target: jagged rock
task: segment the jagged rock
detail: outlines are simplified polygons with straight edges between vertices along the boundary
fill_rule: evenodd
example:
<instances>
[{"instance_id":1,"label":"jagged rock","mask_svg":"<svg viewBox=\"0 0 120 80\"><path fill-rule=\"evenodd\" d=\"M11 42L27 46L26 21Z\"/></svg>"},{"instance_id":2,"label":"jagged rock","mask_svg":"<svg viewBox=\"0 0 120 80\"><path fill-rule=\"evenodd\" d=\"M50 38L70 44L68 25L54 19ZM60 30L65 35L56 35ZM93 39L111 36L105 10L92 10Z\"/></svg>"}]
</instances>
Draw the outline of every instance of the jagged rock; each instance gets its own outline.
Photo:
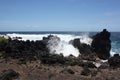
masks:
<instances>
[{"instance_id":1,"label":"jagged rock","mask_svg":"<svg viewBox=\"0 0 120 80\"><path fill-rule=\"evenodd\" d=\"M114 56L109 59L108 58L108 62L110 66L110 67L114 67L115 68L120 67L120 58L119 54L115 54Z\"/></svg>"},{"instance_id":2,"label":"jagged rock","mask_svg":"<svg viewBox=\"0 0 120 80\"><path fill-rule=\"evenodd\" d=\"M79 38L77 38L69 42L71 44L75 47L78 48L79 51L81 55L79 55L80 59L87 60L95 61L96 57L97 57L95 53L92 49L90 45L83 43L81 43Z\"/></svg>"},{"instance_id":3,"label":"jagged rock","mask_svg":"<svg viewBox=\"0 0 120 80\"><path fill-rule=\"evenodd\" d=\"M28 41L30 40L25 41L14 39L16 40L10 40L6 43L0 43L0 51L4 52L4 55L2 52L2 57L3 55L6 59L8 57L15 58L19 59L21 64L26 63L26 61L33 60L37 60L35 59L41 60L42 63L49 64L55 64L57 63L67 65L72 65L70 66L76 65L92 67L92 68L96 66L93 63L89 62L82 62L82 60L86 60L95 61L96 57L94 56L96 56L93 51L90 45L85 44L80 42L80 39L79 38L75 39L72 41L69 42L74 45L74 47L78 48L81 54L78 58L76 58L73 56L71 56L67 57L67 58L62 55L54 54L50 54L48 47L48 45L49 41L52 41L52 43L50 42L49 46L53 45L51 44L57 45L60 40L60 38L56 36L50 35L42 40L32 41ZM101 34L103 34L102 32ZM22 61L21 59L22 57Z\"/></svg>"},{"instance_id":4,"label":"jagged rock","mask_svg":"<svg viewBox=\"0 0 120 80\"><path fill-rule=\"evenodd\" d=\"M16 39L14 40L9 40L9 42L5 43L0 43L0 51L4 51L5 53L2 55L5 57L20 58L24 58L29 59L27 58L32 59L33 59L37 52L42 51L40 52L44 51L48 52L48 48L45 46L47 46L47 42L43 40L37 41L28 41L30 40L24 41L20 41Z\"/></svg>"},{"instance_id":5,"label":"jagged rock","mask_svg":"<svg viewBox=\"0 0 120 80\"><path fill-rule=\"evenodd\" d=\"M0 74L0 80L13 80L14 78L18 78L19 74L13 70L11 69L7 70L5 70L1 73Z\"/></svg>"},{"instance_id":6,"label":"jagged rock","mask_svg":"<svg viewBox=\"0 0 120 80\"><path fill-rule=\"evenodd\" d=\"M104 60L109 58L110 57L111 43L110 36L110 32L108 32L105 28L103 31L99 33L94 36L93 35L93 40L91 46L98 56L99 58L104 59Z\"/></svg>"},{"instance_id":7,"label":"jagged rock","mask_svg":"<svg viewBox=\"0 0 120 80\"><path fill-rule=\"evenodd\" d=\"M86 43L81 43L79 38L78 38L74 39L74 40L69 42L71 45L72 43L74 47L78 48L79 52L82 54L88 55L93 53L91 48L90 45L84 44Z\"/></svg>"},{"instance_id":8,"label":"jagged rock","mask_svg":"<svg viewBox=\"0 0 120 80\"><path fill-rule=\"evenodd\" d=\"M56 36L53 36L52 38L51 36L47 43L47 47L48 47L50 51L51 49L51 45L53 49L54 48L55 48L56 45L57 47L60 41L60 38ZM54 53L56 51L54 50L50 52Z\"/></svg>"},{"instance_id":9,"label":"jagged rock","mask_svg":"<svg viewBox=\"0 0 120 80\"><path fill-rule=\"evenodd\" d=\"M72 65L70 66L78 65L82 62L81 59L77 58L73 56L67 56L69 57L65 57L65 65Z\"/></svg>"},{"instance_id":10,"label":"jagged rock","mask_svg":"<svg viewBox=\"0 0 120 80\"><path fill-rule=\"evenodd\" d=\"M41 63L50 64L57 64L55 63L61 64L65 64L65 57L64 59L63 55L55 54L44 53L39 55L41 57L39 59L43 62Z\"/></svg>"},{"instance_id":11,"label":"jagged rock","mask_svg":"<svg viewBox=\"0 0 120 80\"><path fill-rule=\"evenodd\" d=\"M51 40L49 39L55 36L51 35L48 35L47 37L43 37L43 40Z\"/></svg>"}]
</instances>

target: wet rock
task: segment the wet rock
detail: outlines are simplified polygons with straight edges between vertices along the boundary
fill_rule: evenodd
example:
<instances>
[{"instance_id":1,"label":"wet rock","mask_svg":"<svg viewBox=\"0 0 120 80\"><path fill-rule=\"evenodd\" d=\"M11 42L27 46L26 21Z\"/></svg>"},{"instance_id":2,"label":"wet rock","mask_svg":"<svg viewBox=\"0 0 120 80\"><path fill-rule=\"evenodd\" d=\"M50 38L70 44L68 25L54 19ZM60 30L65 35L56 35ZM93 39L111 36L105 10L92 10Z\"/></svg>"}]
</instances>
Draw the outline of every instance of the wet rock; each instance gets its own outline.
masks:
<instances>
[{"instance_id":1,"label":"wet rock","mask_svg":"<svg viewBox=\"0 0 120 80\"><path fill-rule=\"evenodd\" d=\"M55 36L51 35L48 35L47 37L43 37L43 40L51 40L49 39Z\"/></svg>"},{"instance_id":2,"label":"wet rock","mask_svg":"<svg viewBox=\"0 0 120 80\"><path fill-rule=\"evenodd\" d=\"M71 45L72 43L74 47L78 48L78 49L81 54L88 55L93 53L91 48L90 45L84 44L86 43L81 43L79 38L78 38L74 39L74 40L69 42Z\"/></svg>"},{"instance_id":3,"label":"wet rock","mask_svg":"<svg viewBox=\"0 0 120 80\"><path fill-rule=\"evenodd\" d=\"M116 68L120 67L120 58L119 54L116 54L108 60L108 62L110 66L111 67Z\"/></svg>"},{"instance_id":4,"label":"wet rock","mask_svg":"<svg viewBox=\"0 0 120 80\"><path fill-rule=\"evenodd\" d=\"M110 36L110 32L108 32L105 28L103 31L99 33L94 36L93 35L93 40L91 46L96 53L100 59L104 59L104 60L109 58L110 57L111 43Z\"/></svg>"},{"instance_id":5,"label":"wet rock","mask_svg":"<svg viewBox=\"0 0 120 80\"><path fill-rule=\"evenodd\" d=\"M1 73L0 74L0 80L12 80L16 78L18 78L19 74L13 70L11 69L7 70L5 70Z\"/></svg>"},{"instance_id":6,"label":"wet rock","mask_svg":"<svg viewBox=\"0 0 120 80\"><path fill-rule=\"evenodd\" d=\"M19 40L23 38L21 37L14 37L11 39L15 40Z\"/></svg>"}]
</instances>

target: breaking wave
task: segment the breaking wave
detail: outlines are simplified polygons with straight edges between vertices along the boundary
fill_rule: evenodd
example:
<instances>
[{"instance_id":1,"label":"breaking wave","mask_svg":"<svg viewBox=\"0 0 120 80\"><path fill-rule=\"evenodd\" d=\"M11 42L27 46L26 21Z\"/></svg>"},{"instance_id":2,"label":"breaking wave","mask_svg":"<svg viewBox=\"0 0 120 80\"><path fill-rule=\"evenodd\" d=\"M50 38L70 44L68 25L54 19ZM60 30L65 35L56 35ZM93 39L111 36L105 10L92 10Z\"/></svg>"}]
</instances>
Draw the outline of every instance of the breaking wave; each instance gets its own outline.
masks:
<instances>
[{"instance_id":1,"label":"breaking wave","mask_svg":"<svg viewBox=\"0 0 120 80\"><path fill-rule=\"evenodd\" d=\"M48 44L49 43L48 45L47 45L50 50L51 54L52 53L60 54L61 53L65 56L69 56L71 54L77 57L80 53L79 53L78 49L73 46L74 45L69 44L69 41L74 40L76 38L80 38L81 43L85 43L91 45L92 39L90 38L88 33L86 33L78 35L66 34L50 34L52 35L56 36L60 38L60 40L56 39L49 40ZM48 37L46 36L51 35L49 34L20 34L15 33L11 34L8 34L6 35L12 37L10 38L21 37L20 41L21 40L25 40L24 41L28 40L32 41L41 40L44 38L42 37ZM120 54L119 51L120 53L120 49L116 48L116 45L120 46L114 41L112 41L112 48L110 52L111 56L113 56L115 54Z\"/></svg>"},{"instance_id":2,"label":"breaking wave","mask_svg":"<svg viewBox=\"0 0 120 80\"><path fill-rule=\"evenodd\" d=\"M76 56L80 55L79 50L76 48L71 44L69 44L69 41L74 40L76 38L80 38L81 43L85 43L90 45L92 41L92 40L89 36L88 38L88 34L84 34L80 36L73 35L67 34L51 34L52 36L53 35L57 37L54 37L48 41L48 45L46 46L50 49L50 53L52 53L61 54L61 52L64 56L68 56L72 54L73 56L78 57ZM9 35L12 39L16 37L21 37L20 41L21 40L25 40L24 41L28 40L32 41L41 40L44 38L42 37L46 37L50 34L18 34L14 33L12 34L7 34L8 37Z\"/></svg>"}]
</instances>

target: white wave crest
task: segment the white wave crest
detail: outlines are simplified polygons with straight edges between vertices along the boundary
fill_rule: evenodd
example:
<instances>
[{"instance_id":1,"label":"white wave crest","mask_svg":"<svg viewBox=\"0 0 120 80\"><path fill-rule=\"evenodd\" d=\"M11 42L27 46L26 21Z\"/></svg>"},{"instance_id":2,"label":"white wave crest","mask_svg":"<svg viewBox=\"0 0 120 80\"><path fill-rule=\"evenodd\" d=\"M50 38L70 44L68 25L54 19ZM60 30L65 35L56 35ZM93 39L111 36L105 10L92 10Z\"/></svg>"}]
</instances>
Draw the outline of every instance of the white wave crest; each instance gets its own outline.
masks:
<instances>
[{"instance_id":1,"label":"white wave crest","mask_svg":"<svg viewBox=\"0 0 120 80\"><path fill-rule=\"evenodd\" d=\"M58 54L63 53L64 56L69 56L71 54L77 57L79 54L80 54L78 49L76 48L71 44L69 44L69 41L74 40L76 38L80 38L81 43L85 43L90 45L92 41L92 39L88 37L88 35L87 34L80 36L73 35L67 34L52 34L50 35L57 36L57 37L52 38L54 39L49 40L48 48L49 48L51 53L55 53ZM32 41L41 40L44 38L42 37L46 37L51 34L18 34L15 33L11 34L7 34L7 36L10 36L12 38L16 37L20 37L23 38L19 40L24 40L24 41L28 40Z\"/></svg>"},{"instance_id":2,"label":"white wave crest","mask_svg":"<svg viewBox=\"0 0 120 80\"><path fill-rule=\"evenodd\" d=\"M12 34L7 34L7 36L9 36L13 39L15 37L21 37L23 39L20 39L24 41L28 40L33 41L31 40L35 41L38 40L42 40L43 37L46 37L50 34L41 34L43 35L37 34L18 34L14 33Z\"/></svg>"},{"instance_id":3,"label":"white wave crest","mask_svg":"<svg viewBox=\"0 0 120 80\"><path fill-rule=\"evenodd\" d=\"M88 34L83 34L81 37L80 41L82 42L80 43L85 43L91 45L92 41L92 38L89 37Z\"/></svg>"},{"instance_id":4,"label":"white wave crest","mask_svg":"<svg viewBox=\"0 0 120 80\"><path fill-rule=\"evenodd\" d=\"M71 40L74 40L76 38L80 38L80 42L83 43L85 43L91 45L92 39L88 36L89 34L88 33L84 33L84 34L81 35L81 34L78 36L79 35L75 36L77 35L65 34L52 34L50 35L56 36L60 38L60 42L59 40L55 41L55 40L49 42L49 46L51 45L53 46L49 47L51 52L52 54L54 51L58 54L63 53L64 56L69 56L67 55L71 54L75 56L78 56L79 54L78 50L76 48L75 49L73 45L69 44L70 39ZM9 37L8 36L12 38L13 39L15 37L19 37L23 38L18 40L21 40L26 41L27 40L34 41L38 40L42 40L44 38L42 37L46 37L51 34L24 34L12 33L14 34L0 35L0 36L4 36L7 37L5 36ZM118 49L112 48L110 52L111 57L115 54L120 54L118 50L120 49ZM113 43L113 41L111 45L114 46L116 45L116 42ZM57 42L57 45L54 43Z\"/></svg>"},{"instance_id":5,"label":"white wave crest","mask_svg":"<svg viewBox=\"0 0 120 80\"><path fill-rule=\"evenodd\" d=\"M113 54L119 54L120 56L120 53L117 53L115 50L114 52L111 48L110 55L111 57L115 55Z\"/></svg>"},{"instance_id":6,"label":"white wave crest","mask_svg":"<svg viewBox=\"0 0 120 80\"><path fill-rule=\"evenodd\" d=\"M70 42L68 41L72 40L76 38L80 38L80 41L83 43L89 44L90 45L92 41L92 39L87 35L89 34L83 34L82 36L78 36L67 34L52 34L50 35L58 36L61 40L61 41ZM6 35L12 38L16 37L20 37L23 39L20 39L25 41L28 40L33 41L31 40L36 41L37 40L41 40L44 38L42 37L47 37L49 35L51 34L49 34L18 34L14 33L12 34L8 34Z\"/></svg>"},{"instance_id":7,"label":"white wave crest","mask_svg":"<svg viewBox=\"0 0 120 80\"><path fill-rule=\"evenodd\" d=\"M47 48L48 47L50 51L50 53L62 54L61 53L65 56L68 56L72 54L73 55L76 57L80 54L77 48L76 48L72 45L67 42L62 41L57 37L52 37L48 42Z\"/></svg>"}]
</instances>

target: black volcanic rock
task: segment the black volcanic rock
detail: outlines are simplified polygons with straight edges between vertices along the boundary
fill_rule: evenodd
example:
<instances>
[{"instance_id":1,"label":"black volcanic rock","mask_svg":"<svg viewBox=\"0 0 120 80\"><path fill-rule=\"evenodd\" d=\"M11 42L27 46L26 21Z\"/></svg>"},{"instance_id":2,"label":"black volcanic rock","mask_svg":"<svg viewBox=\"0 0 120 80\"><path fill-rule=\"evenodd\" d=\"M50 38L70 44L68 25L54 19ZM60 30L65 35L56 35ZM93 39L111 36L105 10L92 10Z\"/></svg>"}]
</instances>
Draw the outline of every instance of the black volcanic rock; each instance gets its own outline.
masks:
<instances>
[{"instance_id":1,"label":"black volcanic rock","mask_svg":"<svg viewBox=\"0 0 120 80\"><path fill-rule=\"evenodd\" d=\"M82 73L81 71L81 75L87 76L91 74L91 72L89 68L84 67Z\"/></svg>"},{"instance_id":2,"label":"black volcanic rock","mask_svg":"<svg viewBox=\"0 0 120 80\"><path fill-rule=\"evenodd\" d=\"M7 42L1 43L0 44L0 51L2 55L3 58L12 57L10 58L17 59L15 58L19 59L20 63L22 64L26 63L26 61L36 60L40 60L42 63L49 64L61 64L74 66L73 65L85 66L94 68L95 67L93 63L89 62L85 62L81 63L82 61L80 60L89 60L93 61L96 59L93 59L95 55L94 52L95 51L97 51L97 49L96 49L97 47L99 52L99 48L102 50L103 50L104 48L102 49L98 46L100 45L101 47L103 44L101 43L105 43L105 45L108 45L107 43L108 43L106 38L104 38L105 37L110 38L109 37L106 33L106 37L104 34L104 31L98 34L94 37L95 41L94 39L93 44L95 44L95 47L93 45L91 49L91 46L84 43L81 43L79 38L75 39L71 41L70 40L70 44L72 44L75 48L79 48L78 49L81 54L79 57L75 58L73 56L67 57L62 56L64 55L60 55L52 53L49 52L48 43L50 47L51 45L55 44L53 45L58 45L58 43L60 40L60 38L56 36L50 35L48 37L44 37L43 40L31 41L27 40L27 41L18 40L16 39L12 40L12 39ZM99 38L100 38L101 44L99 44ZM104 36L102 39L100 36L102 35ZM94 50L92 48L94 47ZM101 55L104 56L104 54ZM105 46L105 50L106 48ZM110 46L107 46L108 47Z\"/></svg>"},{"instance_id":3,"label":"black volcanic rock","mask_svg":"<svg viewBox=\"0 0 120 80\"><path fill-rule=\"evenodd\" d=\"M119 54L116 54L108 60L108 62L110 66L110 67L114 67L115 68L120 67L120 58Z\"/></svg>"},{"instance_id":4,"label":"black volcanic rock","mask_svg":"<svg viewBox=\"0 0 120 80\"><path fill-rule=\"evenodd\" d=\"M45 40L33 41L28 41L30 40L25 41L14 39L16 40L10 40L7 42L1 43L0 41L0 51L3 52L4 52L3 57L8 58L6 57L18 58L33 59L35 55L36 56L38 55L36 55L39 51L44 52L42 51L48 52L47 43Z\"/></svg>"},{"instance_id":5,"label":"black volcanic rock","mask_svg":"<svg viewBox=\"0 0 120 80\"><path fill-rule=\"evenodd\" d=\"M109 58L110 57L111 43L110 36L110 32L108 32L105 28L103 31L99 33L94 36L93 35L93 40L91 46L96 53L100 59L104 59L104 60Z\"/></svg>"},{"instance_id":6,"label":"black volcanic rock","mask_svg":"<svg viewBox=\"0 0 120 80\"><path fill-rule=\"evenodd\" d=\"M41 60L42 63L47 64L57 64L55 63L61 64L65 64L65 57L64 59L63 55L56 54L52 54L43 52L44 53L41 53L38 55L40 60Z\"/></svg>"},{"instance_id":7,"label":"black volcanic rock","mask_svg":"<svg viewBox=\"0 0 120 80\"><path fill-rule=\"evenodd\" d=\"M92 68L96 68L96 67L93 63L92 61L87 61L85 62L81 62L79 65L79 66Z\"/></svg>"},{"instance_id":8,"label":"black volcanic rock","mask_svg":"<svg viewBox=\"0 0 120 80\"><path fill-rule=\"evenodd\" d=\"M47 37L43 37L43 40L49 40L53 37L55 36L51 35L48 35Z\"/></svg>"},{"instance_id":9,"label":"black volcanic rock","mask_svg":"<svg viewBox=\"0 0 120 80\"><path fill-rule=\"evenodd\" d=\"M19 74L13 70L11 69L7 70L5 70L1 73L0 74L0 80L12 80L18 78Z\"/></svg>"},{"instance_id":10,"label":"black volcanic rock","mask_svg":"<svg viewBox=\"0 0 120 80\"><path fill-rule=\"evenodd\" d=\"M90 45L83 43L81 43L79 38L77 38L75 39L70 41L69 43L73 45L74 47L78 49L81 55L79 55L79 58L84 60L88 60L95 61L96 57L97 58L96 54L93 50Z\"/></svg>"},{"instance_id":11,"label":"black volcanic rock","mask_svg":"<svg viewBox=\"0 0 120 80\"><path fill-rule=\"evenodd\" d=\"M81 43L79 38L77 38L72 41L70 41L70 45L71 43L74 47L78 48L78 49L81 54L88 55L93 53L92 49L91 49L90 45L84 44L86 43Z\"/></svg>"}]
</instances>

